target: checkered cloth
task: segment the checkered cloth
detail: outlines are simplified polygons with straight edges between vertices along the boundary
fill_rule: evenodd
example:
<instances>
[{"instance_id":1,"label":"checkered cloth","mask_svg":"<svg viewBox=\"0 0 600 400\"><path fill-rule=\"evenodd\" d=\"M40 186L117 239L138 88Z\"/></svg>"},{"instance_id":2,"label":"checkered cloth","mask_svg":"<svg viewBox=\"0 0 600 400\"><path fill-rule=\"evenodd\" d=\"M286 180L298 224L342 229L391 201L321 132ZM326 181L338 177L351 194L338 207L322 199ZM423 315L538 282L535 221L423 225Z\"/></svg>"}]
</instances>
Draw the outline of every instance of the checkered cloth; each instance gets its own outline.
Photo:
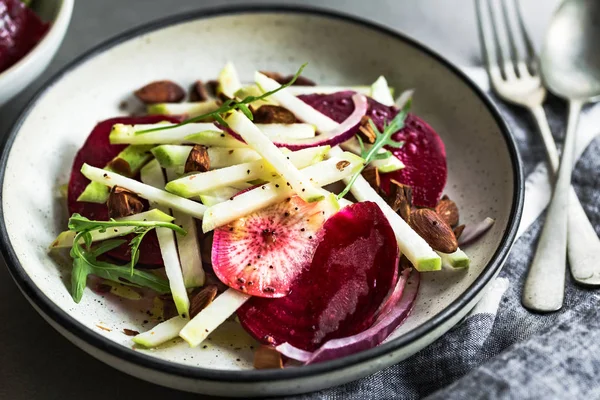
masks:
<instances>
[{"instance_id":1,"label":"checkered cloth","mask_svg":"<svg viewBox=\"0 0 600 400\"><path fill-rule=\"evenodd\" d=\"M430 399L515 399L600 398L600 291L575 286L568 275L564 307L559 312L543 315L533 314L524 309L520 302L522 284L544 221L542 214L550 199L550 184L543 146L533 121L526 111L504 105L498 99L494 98L517 140L524 164L526 180L525 208L518 239L503 269L490 290L466 318L435 342L403 362L363 379L338 387L294 398L299 399L413 399L426 397ZM583 206L596 229L600 234L600 140L593 140L600 131L600 106L586 109L581 118L578 131L577 156L581 157L575 168L573 183ZM545 107L551 128L559 143L564 133L567 110L565 102L550 96ZM484 69L465 68L465 72L486 91L490 91Z\"/></svg>"}]
</instances>

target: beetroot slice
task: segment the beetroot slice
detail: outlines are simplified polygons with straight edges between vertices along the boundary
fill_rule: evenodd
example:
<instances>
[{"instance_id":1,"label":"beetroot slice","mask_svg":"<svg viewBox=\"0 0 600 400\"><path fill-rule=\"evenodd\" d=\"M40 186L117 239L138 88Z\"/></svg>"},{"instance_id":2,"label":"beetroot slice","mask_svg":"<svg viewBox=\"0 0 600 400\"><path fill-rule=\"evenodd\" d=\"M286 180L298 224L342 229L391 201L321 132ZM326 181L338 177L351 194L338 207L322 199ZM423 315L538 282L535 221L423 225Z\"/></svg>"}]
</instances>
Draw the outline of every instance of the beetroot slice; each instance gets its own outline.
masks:
<instances>
[{"instance_id":1,"label":"beetroot slice","mask_svg":"<svg viewBox=\"0 0 600 400\"><path fill-rule=\"evenodd\" d=\"M390 178L413 187L413 203L418 206L429 207L435 207L445 186L447 177L446 154L443 142L434 130L421 119L410 113L406 120L404 128L393 135L394 140L404 141L405 145L399 149L390 148L388 149L406 165L405 169L381 175L382 187L387 193L389 187ZM315 94L298 96L304 101L317 110L338 122L342 121L349 116L353 109L351 98L353 91L344 91L327 95ZM394 107L387 107L368 97L369 107L366 115L370 117L378 128L382 129L385 121L391 120L398 112Z\"/></svg>"},{"instance_id":2,"label":"beetroot slice","mask_svg":"<svg viewBox=\"0 0 600 400\"><path fill-rule=\"evenodd\" d=\"M335 210L330 202L324 200L319 202L307 203L297 195L289 199L245 216L227 225L220 227L214 231L212 251L212 264L214 272L221 281L230 287L254 296L273 298L286 296L297 277L310 265L316 249L323 236L322 224Z\"/></svg>"},{"instance_id":3,"label":"beetroot slice","mask_svg":"<svg viewBox=\"0 0 600 400\"><path fill-rule=\"evenodd\" d=\"M243 327L258 340L266 344L278 345L286 342L302 350L313 351L329 339L349 336L365 330L373 324L378 310L396 283L397 277L398 250L394 234L387 220L377 205L371 202L363 202L346 207L326 221L323 227L324 236L316 251L310 266L294 283L288 296L276 299L252 298L238 310L238 316Z\"/></svg>"},{"instance_id":4,"label":"beetroot slice","mask_svg":"<svg viewBox=\"0 0 600 400\"><path fill-rule=\"evenodd\" d=\"M84 163L97 167L103 168L127 146L123 145L110 145L109 136L112 126L117 123L130 124L150 124L162 121L179 122L178 118L156 115L158 116L132 117L121 117L109 119L101 122L96 125L82 147L77 154L74 160L68 190L68 208L70 214L78 213L92 220L108 220L108 210L105 204L85 202L78 202L77 199L90 182L80 171L81 167ZM162 258L156 234L152 231L145 236L140 248L139 264L150 266L163 266ZM125 244L106 254L120 260L130 260L130 247ZM126 239L130 239L129 235Z\"/></svg>"}]
</instances>

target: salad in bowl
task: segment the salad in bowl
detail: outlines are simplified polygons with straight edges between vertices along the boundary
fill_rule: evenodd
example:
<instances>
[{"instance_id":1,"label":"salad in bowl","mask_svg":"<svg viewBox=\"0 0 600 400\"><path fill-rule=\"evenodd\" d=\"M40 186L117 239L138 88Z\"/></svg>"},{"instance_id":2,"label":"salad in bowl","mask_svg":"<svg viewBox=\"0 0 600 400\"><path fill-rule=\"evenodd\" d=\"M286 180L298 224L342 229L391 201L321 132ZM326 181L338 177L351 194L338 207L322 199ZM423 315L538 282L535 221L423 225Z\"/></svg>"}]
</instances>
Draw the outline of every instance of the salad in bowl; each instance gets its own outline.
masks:
<instances>
[{"instance_id":1,"label":"salad in bowl","mask_svg":"<svg viewBox=\"0 0 600 400\"><path fill-rule=\"evenodd\" d=\"M410 112L413 91L402 92L396 99L383 76L370 85L343 87L317 85L302 75L303 65L295 75L256 71L253 83L241 83L234 65L228 62L215 81L196 82L187 102L185 90L170 80L152 82L134 92L145 105L144 114L108 119L97 124L74 159L69 184L64 186L70 216L66 229L50 244L50 251L68 251L72 264L70 292L77 304L88 290L140 300L149 299L163 308L158 323L146 332L126 330L135 347L154 348L176 339L199 347L225 321L234 320L262 345L255 349L254 368L278 368L330 360L371 348L383 342L409 315L419 291L420 273L469 268L469 257L460 247L479 238L495 222L490 217L478 224L460 225L458 206L443 194L447 176L445 147L439 136L425 121Z\"/></svg>"}]
</instances>

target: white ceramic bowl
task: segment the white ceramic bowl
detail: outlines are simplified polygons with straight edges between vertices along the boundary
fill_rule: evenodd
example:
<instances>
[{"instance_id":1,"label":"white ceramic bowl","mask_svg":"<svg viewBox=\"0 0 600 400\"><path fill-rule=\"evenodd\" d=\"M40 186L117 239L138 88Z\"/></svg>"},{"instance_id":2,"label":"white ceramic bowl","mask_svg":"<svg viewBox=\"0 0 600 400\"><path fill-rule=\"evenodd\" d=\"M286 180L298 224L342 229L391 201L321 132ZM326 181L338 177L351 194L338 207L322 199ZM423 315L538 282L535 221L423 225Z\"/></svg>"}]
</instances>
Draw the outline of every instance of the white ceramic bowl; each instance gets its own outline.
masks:
<instances>
[{"instance_id":1,"label":"white ceramic bowl","mask_svg":"<svg viewBox=\"0 0 600 400\"><path fill-rule=\"evenodd\" d=\"M16 63L6 70L0 73L0 106L7 102L23 90L38 77L46 68L56 53L62 42L70 22L71 17L74 4L74 0L39 0L34 3L34 9L43 21L51 22L51 26L44 38L28 53Z\"/></svg>"},{"instance_id":2,"label":"white ceramic bowl","mask_svg":"<svg viewBox=\"0 0 600 400\"><path fill-rule=\"evenodd\" d=\"M327 12L294 8L255 8L249 9L223 9L174 17L131 31L92 50L64 69L33 99L9 135L0 163L2 251L13 277L29 301L51 325L85 351L120 370L155 383L195 392L239 397L299 393L337 385L374 372L412 355L448 330L467 313L500 270L514 239L522 208L523 182L515 144L500 116L488 99L454 67L426 48L394 32L360 20ZM179 340L155 350L132 349L131 338L122 333L123 327L143 331L150 328L140 307L110 299L87 290L80 305L74 304L67 288L70 267L48 257L47 246L68 221L63 201L55 196L57 186L68 181L73 156L97 121L122 113L118 104L140 86L160 78L169 78L187 86L197 79L212 79L228 59L235 62L244 80L250 80L255 69L291 72L308 60L306 75L324 84L366 84L383 73L395 88L417 88L413 111L432 125L445 141L448 156L449 178L446 192L459 203L463 222L475 222L492 215L497 222L481 241L466 249L473 260L469 270L423 274L422 287L412 315L384 344L376 348L336 360L304 367L279 370L252 370L252 349L257 344L234 322L224 324L203 347L191 349Z\"/></svg>"}]
</instances>

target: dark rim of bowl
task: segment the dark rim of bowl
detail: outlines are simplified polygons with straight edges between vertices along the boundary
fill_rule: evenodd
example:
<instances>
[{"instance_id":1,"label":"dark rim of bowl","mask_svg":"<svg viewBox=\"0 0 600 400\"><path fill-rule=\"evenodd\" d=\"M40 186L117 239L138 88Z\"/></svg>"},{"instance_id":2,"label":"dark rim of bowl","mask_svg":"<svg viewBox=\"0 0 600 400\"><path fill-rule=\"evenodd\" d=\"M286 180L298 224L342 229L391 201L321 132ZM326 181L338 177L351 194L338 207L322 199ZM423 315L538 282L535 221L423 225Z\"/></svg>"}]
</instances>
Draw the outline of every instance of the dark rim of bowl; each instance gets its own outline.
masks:
<instances>
[{"instance_id":1,"label":"dark rim of bowl","mask_svg":"<svg viewBox=\"0 0 600 400\"><path fill-rule=\"evenodd\" d=\"M315 15L344 21L383 33L416 48L434 59L451 71L475 93L485 105L499 127L506 142L513 166L514 194L508 227L497 250L481 274L463 294L445 309L422 325L400 337L371 349L330 361L302 367L279 370L259 370L237 371L218 370L187 366L155 358L113 342L88 328L63 311L39 290L23 269L11 245L5 224L0 224L1 250L13 278L23 292L47 316L88 345L138 366L181 377L222 382L255 382L303 378L334 371L372 360L404 347L437 329L476 297L495 275L505 260L514 241L522 211L524 191L521 163L516 144L500 114L489 98L462 72L438 54L420 43L388 28L366 20L334 11L311 7L296 6L246 5L219 7L172 16L146 24L107 40L81 55L60 70L34 95L4 139L0 168L0 212L2 216L2 190L9 152L21 125L46 91L72 70L87 60L125 41L145 33L187 21L226 15L248 13L290 13Z\"/></svg>"}]
</instances>

